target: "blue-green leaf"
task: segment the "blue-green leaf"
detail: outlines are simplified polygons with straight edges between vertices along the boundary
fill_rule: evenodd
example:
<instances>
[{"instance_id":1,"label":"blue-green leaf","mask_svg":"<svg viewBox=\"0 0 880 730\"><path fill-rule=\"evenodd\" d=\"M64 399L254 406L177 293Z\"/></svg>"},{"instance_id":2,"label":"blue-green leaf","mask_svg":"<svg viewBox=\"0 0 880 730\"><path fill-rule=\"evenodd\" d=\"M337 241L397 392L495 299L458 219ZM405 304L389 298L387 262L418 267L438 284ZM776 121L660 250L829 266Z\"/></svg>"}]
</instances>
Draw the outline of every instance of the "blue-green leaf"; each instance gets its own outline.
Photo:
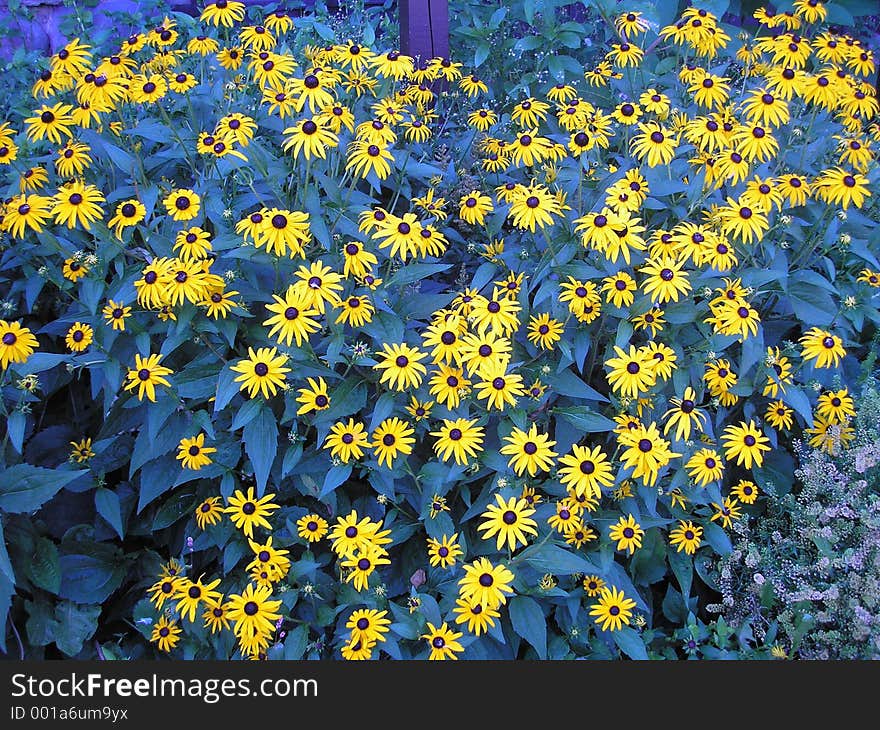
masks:
<instances>
[{"instance_id":1,"label":"blue-green leaf","mask_svg":"<svg viewBox=\"0 0 880 730\"><path fill-rule=\"evenodd\" d=\"M68 471L60 469L50 469L24 464L20 464L0 472L0 509L8 513L24 513L36 510L53 497L64 486L88 471L84 470Z\"/></svg>"},{"instance_id":2,"label":"blue-green leaf","mask_svg":"<svg viewBox=\"0 0 880 730\"><path fill-rule=\"evenodd\" d=\"M256 417L244 427L243 438L246 452L254 468L257 492L260 497L264 494L270 471L277 452L278 444L278 430L274 414L268 406L264 406Z\"/></svg>"},{"instance_id":3,"label":"blue-green leaf","mask_svg":"<svg viewBox=\"0 0 880 730\"><path fill-rule=\"evenodd\" d=\"M512 625L515 632L529 643L536 651L540 659L547 659L547 633L545 617L539 605L533 598L526 596L515 596L510 600L509 611Z\"/></svg>"},{"instance_id":4,"label":"blue-green leaf","mask_svg":"<svg viewBox=\"0 0 880 730\"><path fill-rule=\"evenodd\" d=\"M103 487L96 490L95 495L95 504L98 512L111 526L116 531L120 538L124 538L124 532L119 498L116 493Z\"/></svg>"},{"instance_id":5,"label":"blue-green leaf","mask_svg":"<svg viewBox=\"0 0 880 730\"><path fill-rule=\"evenodd\" d=\"M648 660L648 657L644 642L639 634L632 628L625 626L618 630L611 633L616 645L629 657L634 660Z\"/></svg>"}]
</instances>

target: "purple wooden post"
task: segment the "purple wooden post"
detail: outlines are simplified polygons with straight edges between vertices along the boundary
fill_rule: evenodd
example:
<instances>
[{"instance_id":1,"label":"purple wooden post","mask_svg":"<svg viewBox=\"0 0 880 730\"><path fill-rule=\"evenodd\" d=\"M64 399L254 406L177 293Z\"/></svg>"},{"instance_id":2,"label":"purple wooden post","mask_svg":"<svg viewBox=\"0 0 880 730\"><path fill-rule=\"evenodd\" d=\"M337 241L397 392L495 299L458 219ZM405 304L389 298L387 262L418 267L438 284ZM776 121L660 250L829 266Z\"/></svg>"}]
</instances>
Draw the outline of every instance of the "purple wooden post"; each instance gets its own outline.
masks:
<instances>
[{"instance_id":1,"label":"purple wooden post","mask_svg":"<svg viewBox=\"0 0 880 730\"><path fill-rule=\"evenodd\" d=\"M425 61L435 57L449 58L449 25L447 0L399 0L401 53Z\"/></svg>"}]
</instances>

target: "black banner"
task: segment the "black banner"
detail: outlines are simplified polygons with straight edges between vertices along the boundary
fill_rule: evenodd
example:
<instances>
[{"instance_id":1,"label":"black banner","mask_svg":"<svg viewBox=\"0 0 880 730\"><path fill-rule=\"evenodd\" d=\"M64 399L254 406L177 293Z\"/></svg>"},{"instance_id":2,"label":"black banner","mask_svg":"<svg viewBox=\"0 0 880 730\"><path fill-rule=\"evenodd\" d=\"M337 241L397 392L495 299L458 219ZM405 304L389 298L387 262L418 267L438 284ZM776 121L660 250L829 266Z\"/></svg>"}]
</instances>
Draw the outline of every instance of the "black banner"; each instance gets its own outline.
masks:
<instances>
[{"instance_id":1,"label":"black banner","mask_svg":"<svg viewBox=\"0 0 880 730\"><path fill-rule=\"evenodd\" d=\"M773 716L775 707L789 723L798 710L809 709L809 696L833 696L836 705L845 702L849 713L863 695L855 687L877 681L880 667L875 661L851 664L831 662L527 662L297 662L286 662L6 661L0 663L0 727L7 729L37 723L87 722L107 726L156 728L158 723L182 724L187 718L197 718L202 730L238 722L270 728L315 720L339 728L350 722L393 728L435 716L443 728L465 721L468 728L485 718L500 728L505 720L525 728L523 712L530 708L549 720L570 717L595 724L601 717L626 726L645 725L648 713L658 713L654 719L694 714L703 703L710 717L717 714L719 700L727 694L736 703L762 700L761 719Z\"/></svg>"}]
</instances>

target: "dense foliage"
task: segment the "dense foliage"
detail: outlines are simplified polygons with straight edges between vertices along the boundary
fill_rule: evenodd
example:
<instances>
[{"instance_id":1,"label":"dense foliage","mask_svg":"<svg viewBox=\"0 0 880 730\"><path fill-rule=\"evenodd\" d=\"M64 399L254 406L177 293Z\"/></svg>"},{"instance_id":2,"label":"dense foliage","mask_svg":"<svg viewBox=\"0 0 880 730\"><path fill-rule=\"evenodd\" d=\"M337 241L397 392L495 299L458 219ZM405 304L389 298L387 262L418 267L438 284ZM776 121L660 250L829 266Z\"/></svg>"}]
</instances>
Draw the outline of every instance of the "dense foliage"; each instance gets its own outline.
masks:
<instances>
[{"instance_id":1,"label":"dense foliage","mask_svg":"<svg viewBox=\"0 0 880 730\"><path fill-rule=\"evenodd\" d=\"M614 3L463 6L453 36L471 40L472 56L418 60L382 44L394 39L379 8L328 22L227 0L206 5L200 18L161 16L106 50L77 37L51 58L0 126L0 168L5 176L0 267L0 382L6 425L0 454L0 614L8 615L5 650L31 656L407 659L748 656L823 655L814 642L805 644L784 571L744 610L728 582L740 568L741 537L796 497L795 468L817 471L795 446L802 441L834 462L855 445L856 397L876 369L879 277L875 145L880 141L872 50L840 26L854 23L845 5L806 0L753 12L754 33L721 22L726 3L620 12ZM875 532L876 480L865 483L847 509L865 511L865 530L833 535L853 547ZM817 531L819 552L836 552L836 543ZM767 551L754 564L781 566Z\"/></svg>"}]
</instances>

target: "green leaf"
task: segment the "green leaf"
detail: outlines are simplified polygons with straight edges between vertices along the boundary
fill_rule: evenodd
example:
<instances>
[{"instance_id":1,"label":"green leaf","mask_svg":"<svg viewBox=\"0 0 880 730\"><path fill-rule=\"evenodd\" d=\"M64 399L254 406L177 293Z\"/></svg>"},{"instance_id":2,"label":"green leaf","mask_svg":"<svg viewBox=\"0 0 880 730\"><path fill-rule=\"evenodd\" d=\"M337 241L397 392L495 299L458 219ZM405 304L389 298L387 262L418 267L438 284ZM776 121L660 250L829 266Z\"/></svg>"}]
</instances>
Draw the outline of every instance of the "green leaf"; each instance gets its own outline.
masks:
<instances>
[{"instance_id":1,"label":"green leaf","mask_svg":"<svg viewBox=\"0 0 880 730\"><path fill-rule=\"evenodd\" d=\"M52 603L44 601L36 602L26 601L25 606L28 616L25 626L27 633L28 641L35 646L46 646L54 641L56 625Z\"/></svg>"},{"instance_id":2,"label":"green leaf","mask_svg":"<svg viewBox=\"0 0 880 730\"><path fill-rule=\"evenodd\" d=\"M321 499L331 493L348 479L352 471L352 464L339 464L341 465L331 467L326 474L320 491L317 499Z\"/></svg>"},{"instance_id":3,"label":"green leaf","mask_svg":"<svg viewBox=\"0 0 880 730\"><path fill-rule=\"evenodd\" d=\"M445 263L417 263L405 266L398 270L389 280L388 284L389 288L402 286L417 281L430 278L434 275L451 268L451 264Z\"/></svg>"},{"instance_id":4,"label":"green leaf","mask_svg":"<svg viewBox=\"0 0 880 730\"><path fill-rule=\"evenodd\" d=\"M594 565L579 555L570 552L558 546L550 544L529 547L518 556L542 573L550 573L556 575L570 575L576 573L591 573L600 572Z\"/></svg>"},{"instance_id":5,"label":"green leaf","mask_svg":"<svg viewBox=\"0 0 880 730\"><path fill-rule=\"evenodd\" d=\"M108 489L102 487L97 489L95 495L95 503L98 514L102 516L113 528L122 540L124 533L119 497L116 493Z\"/></svg>"},{"instance_id":6,"label":"green leaf","mask_svg":"<svg viewBox=\"0 0 880 730\"><path fill-rule=\"evenodd\" d=\"M512 625L515 632L529 643L536 651L540 659L547 659L547 629L544 615L538 603L533 598L526 596L516 596L510 600L509 611Z\"/></svg>"},{"instance_id":7,"label":"green leaf","mask_svg":"<svg viewBox=\"0 0 880 730\"><path fill-rule=\"evenodd\" d=\"M670 550L668 554L668 558L670 566L680 586L682 595L686 601L689 597L693 579L693 559L685 553Z\"/></svg>"},{"instance_id":8,"label":"green leaf","mask_svg":"<svg viewBox=\"0 0 880 730\"><path fill-rule=\"evenodd\" d=\"M14 585L16 581L13 568L8 554L4 537L2 521L0 521L0 573L4 576Z\"/></svg>"},{"instance_id":9,"label":"green leaf","mask_svg":"<svg viewBox=\"0 0 880 730\"><path fill-rule=\"evenodd\" d=\"M298 660L302 659L308 643L309 633L309 628L307 624L302 624L289 632L284 642L284 653L283 655L285 660Z\"/></svg>"},{"instance_id":10,"label":"green leaf","mask_svg":"<svg viewBox=\"0 0 880 730\"><path fill-rule=\"evenodd\" d=\"M97 629L97 624L101 611L101 605L79 605L70 601L63 601L56 606L55 615L55 642L58 648L68 656L74 656L80 652L85 641L93 636Z\"/></svg>"},{"instance_id":11,"label":"green leaf","mask_svg":"<svg viewBox=\"0 0 880 730\"><path fill-rule=\"evenodd\" d=\"M7 430L10 441L17 453L21 454L27 419L26 414L20 411L15 411L7 418Z\"/></svg>"},{"instance_id":12,"label":"green leaf","mask_svg":"<svg viewBox=\"0 0 880 730\"><path fill-rule=\"evenodd\" d=\"M153 532L166 528L180 519L184 517L189 517L196 505L197 500L194 494L189 491L183 491L174 494L169 497L155 515L151 528Z\"/></svg>"},{"instance_id":13,"label":"green leaf","mask_svg":"<svg viewBox=\"0 0 880 730\"><path fill-rule=\"evenodd\" d=\"M732 546L730 538L722 527L713 523L707 523L704 528L704 536L707 543L720 555L729 555L732 551Z\"/></svg>"},{"instance_id":14,"label":"green leaf","mask_svg":"<svg viewBox=\"0 0 880 730\"><path fill-rule=\"evenodd\" d=\"M244 427L243 438L246 452L254 468L257 492L259 498L264 494L270 471L277 452L278 442L278 430L274 414L268 406L264 406L258 415Z\"/></svg>"},{"instance_id":15,"label":"green leaf","mask_svg":"<svg viewBox=\"0 0 880 730\"><path fill-rule=\"evenodd\" d=\"M0 472L0 509L8 513L24 513L36 510L52 498L64 486L87 472L87 470L65 471L61 469L50 469L24 464L20 464Z\"/></svg>"},{"instance_id":16,"label":"green leaf","mask_svg":"<svg viewBox=\"0 0 880 730\"><path fill-rule=\"evenodd\" d=\"M125 571L119 560L118 551L109 550L106 546L95 544L90 554L74 554L62 555L60 559L61 571L61 583L58 596L80 603L103 603L121 584Z\"/></svg>"},{"instance_id":17,"label":"green leaf","mask_svg":"<svg viewBox=\"0 0 880 730\"><path fill-rule=\"evenodd\" d=\"M648 657L644 642L641 637L634 629L625 626L620 629L611 633L615 643L628 657L634 660L648 660Z\"/></svg>"},{"instance_id":18,"label":"green leaf","mask_svg":"<svg viewBox=\"0 0 880 730\"><path fill-rule=\"evenodd\" d=\"M474 56L473 63L473 68L478 68L488 57L490 53L490 48L487 42L483 41L483 42L478 43Z\"/></svg>"},{"instance_id":19,"label":"green leaf","mask_svg":"<svg viewBox=\"0 0 880 730\"><path fill-rule=\"evenodd\" d=\"M33 556L25 565L26 574L34 585L53 594L57 594L61 584L61 567L57 547L53 541L44 537L39 537L34 541Z\"/></svg>"},{"instance_id":20,"label":"green leaf","mask_svg":"<svg viewBox=\"0 0 880 730\"><path fill-rule=\"evenodd\" d=\"M615 422L599 413L592 411L586 407L570 407L566 408L553 408L554 414L560 415L565 420L573 426L587 433L606 433L612 431L615 427Z\"/></svg>"}]
</instances>

